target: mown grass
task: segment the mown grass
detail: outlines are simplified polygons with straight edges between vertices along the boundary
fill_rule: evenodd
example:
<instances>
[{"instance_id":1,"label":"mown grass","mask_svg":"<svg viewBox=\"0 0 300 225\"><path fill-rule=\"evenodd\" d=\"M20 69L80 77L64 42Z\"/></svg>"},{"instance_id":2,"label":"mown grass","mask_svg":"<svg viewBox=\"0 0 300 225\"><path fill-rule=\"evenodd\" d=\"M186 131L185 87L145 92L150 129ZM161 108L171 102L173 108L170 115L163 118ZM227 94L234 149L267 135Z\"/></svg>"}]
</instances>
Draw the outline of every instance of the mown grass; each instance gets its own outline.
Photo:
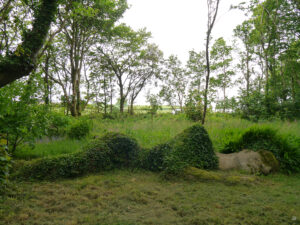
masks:
<instances>
[{"instance_id":1,"label":"mown grass","mask_svg":"<svg viewBox=\"0 0 300 225\"><path fill-rule=\"evenodd\" d=\"M62 180L54 182L45 182L35 183L27 182L14 184L15 188L7 195L0 200L0 224L8 224L12 225L23 224L43 224L48 225L53 224L80 225L140 225L144 224L163 225L173 224L187 225L220 224L299 224L300 212L300 174L291 176L277 175L266 177L261 177L261 183L253 185L227 185L221 182L202 182L188 179L162 180L158 174L142 171L127 171L114 171L88 176L73 180Z\"/></svg>"}]
</instances>

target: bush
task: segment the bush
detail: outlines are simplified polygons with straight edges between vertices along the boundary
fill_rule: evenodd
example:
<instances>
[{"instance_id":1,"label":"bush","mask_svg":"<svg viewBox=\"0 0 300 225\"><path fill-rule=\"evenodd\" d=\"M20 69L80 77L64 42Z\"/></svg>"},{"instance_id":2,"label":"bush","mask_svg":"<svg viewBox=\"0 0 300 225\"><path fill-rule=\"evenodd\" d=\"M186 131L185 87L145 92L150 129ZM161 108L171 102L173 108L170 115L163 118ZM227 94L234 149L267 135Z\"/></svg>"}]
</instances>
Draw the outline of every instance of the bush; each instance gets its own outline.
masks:
<instances>
[{"instance_id":1,"label":"bush","mask_svg":"<svg viewBox=\"0 0 300 225\"><path fill-rule=\"evenodd\" d=\"M191 92L189 95L187 100L185 104L185 111L184 109L187 118L192 121L199 121L202 119L203 109L201 97L197 92Z\"/></svg>"},{"instance_id":2,"label":"bush","mask_svg":"<svg viewBox=\"0 0 300 225\"><path fill-rule=\"evenodd\" d=\"M84 152L78 152L76 153L63 155L56 157L50 157L34 160L28 162L19 170L15 176L24 179L28 179L29 178L43 180L48 179L46 180L51 180L59 178L67 178L76 177L85 174L88 170L88 165L86 155Z\"/></svg>"},{"instance_id":3,"label":"bush","mask_svg":"<svg viewBox=\"0 0 300 225\"><path fill-rule=\"evenodd\" d=\"M98 139L99 142L102 142L106 144L110 149L110 157L112 162L115 167L129 167L134 166L137 162L137 161L139 154L140 148L136 140L129 137L123 134L111 132Z\"/></svg>"},{"instance_id":4,"label":"bush","mask_svg":"<svg viewBox=\"0 0 300 225\"><path fill-rule=\"evenodd\" d=\"M109 147L104 143L100 140L100 142L98 139L91 141L88 145L84 147L89 165L89 170L92 171L105 170L110 169L112 168L111 155L111 151Z\"/></svg>"},{"instance_id":5,"label":"bush","mask_svg":"<svg viewBox=\"0 0 300 225\"><path fill-rule=\"evenodd\" d=\"M89 120L83 119L79 119L71 125L67 133L70 138L79 140L85 137L90 134L91 128L91 124L87 121Z\"/></svg>"},{"instance_id":6,"label":"bush","mask_svg":"<svg viewBox=\"0 0 300 225\"><path fill-rule=\"evenodd\" d=\"M280 166L283 171L288 173L293 172L300 171L300 155L299 150L300 146L298 143L298 139L290 136L285 137L277 133L276 130L266 127L251 127L240 135L238 138L235 138L227 143L221 151L224 153L231 153L240 151L244 149L249 149L255 151L264 150L271 151L280 163Z\"/></svg>"},{"instance_id":7,"label":"bush","mask_svg":"<svg viewBox=\"0 0 300 225\"><path fill-rule=\"evenodd\" d=\"M141 167L144 169L156 172L161 171L165 169L165 157L170 153L171 149L171 148L170 144L166 143L167 144L161 144L154 147L150 149L143 149L143 151L141 151L141 155L140 166Z\"/></svg>"},{"instance_id":8,"label":"bush","mask_svg":"<svg viewBox=\"0 0 300 225\"><path fill-rule=\"evenodd\" d=\"M0 145L0 189L1 187L1 186L6 184L8 180L9 175L9 171L11 167L11 158L5 149L1 147L1 142Z\"/></svg>"},{"instance_id":9,"label":"bush","mask_svg":"<svg viewBox=\"0 0 300 225\"><path fill-rule=\"evenodd\" d=\"M105 113L107 114L103 114L103 119L113 120L116 119L116 115L115 114L111 114Z\"/></svg>"},{"instance_id":10,"label":"bush","mask_svg":"<svg viewBox=\"0 0 300 225\"><path fill-rule=\"evenodd\" d=\"M187 118L190 120L195 122L203 120L202 119L202 107L193 105L187 105L185 108L185 113Z\"/></svg>"},{"instance_id":11,"label":"bush","mask_svg":"<svg viewBox=\"0 0 300 225\"><path fill-rule=\"evenodd\" d=\"M47 130L47 132L48 136L52 137L56 137L63 136L66 134L66 129L70 122L70 118L62 114L54 112L51 112L49 115L49 126Z\"/></svg>"},{"instance_id":12,"label":"bush","mask_svg":"<svg viewBox=\"0 0 300 225\"><path fill-rule=\"evenodd\" d=\"M25 163L23 167L19 169L15 175L17 178L27 179L52 180L60 178L71 178L80 176L85 174L109 169L111 168L111 164L109 156L110 149L104 143L92 142L85 147L85 151L82 151L70 154L62 155L55 157L49 157L30 161Z\"/></svg>"},{"instance_id":13,"label":"bush","mask_svg":"<svg viewBox=\"0 0 300 225\"><path fill-rule=\"evenodd\" d=\"M183 171L187 167L194 167L204 169L213 169L217 168L218 164L218 160L213 149L212 143L207 132L202 125L197 124L188 128L176 137L170 142L171 148L170 154L166 155L165 160L165 166L166 172L173 174L179 173Z\"/></svg>"}]
</instances>

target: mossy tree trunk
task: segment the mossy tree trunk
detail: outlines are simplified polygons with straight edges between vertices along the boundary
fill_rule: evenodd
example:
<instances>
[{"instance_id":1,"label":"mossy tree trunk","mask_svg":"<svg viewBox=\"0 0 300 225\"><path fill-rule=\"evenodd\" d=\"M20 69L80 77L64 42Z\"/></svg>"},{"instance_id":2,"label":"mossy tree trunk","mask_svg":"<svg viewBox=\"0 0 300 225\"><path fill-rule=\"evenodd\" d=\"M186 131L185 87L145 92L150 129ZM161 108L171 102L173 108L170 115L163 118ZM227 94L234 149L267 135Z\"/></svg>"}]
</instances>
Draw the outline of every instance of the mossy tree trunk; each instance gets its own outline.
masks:
<instances>
[{"instance_id":1,"label":"mossy tree trunk","mask_svg":"<svg viewBox=\"0 0 300 225\"><path fill-rule=\"evenodd\" d=\"M58 0L40 0L41 4L34 16L34 20L32 25L32 29L24 34L23 38L23 42L18 46L14 52L10 54L5 56L0 62L0 88L22 77L27 76L33 71L36 66L37 55L38 55L43 46L49 30L51 23L54 19L57 11L58 4Z\"/></svg>"}]
</instances>

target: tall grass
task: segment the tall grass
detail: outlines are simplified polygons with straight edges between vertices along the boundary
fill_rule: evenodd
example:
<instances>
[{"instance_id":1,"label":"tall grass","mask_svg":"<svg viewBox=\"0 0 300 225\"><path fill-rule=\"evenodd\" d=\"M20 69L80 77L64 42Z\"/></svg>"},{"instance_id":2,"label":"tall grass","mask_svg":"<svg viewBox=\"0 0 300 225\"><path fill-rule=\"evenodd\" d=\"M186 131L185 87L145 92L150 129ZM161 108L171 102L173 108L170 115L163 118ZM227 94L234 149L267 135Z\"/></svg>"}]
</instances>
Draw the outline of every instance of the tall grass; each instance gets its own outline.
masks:
<instances>
[{"instance_id":1,"label":"tall grass","mask_svg":"<svg viewBox=\"0 0 300 225\"><path fill-rule=\"evenodd\" d=\"M132 117L127 118L123 120L96 120L94 123L94 132L97 136L103 134L108 131L120 132L128 135L135 138L139 143L143 147L152 147L158 144L166 142L186 128L190 126L194 123L185 119L184 115L177 115L175 116L167 114L161 114L153 118L148 116Z\"/></svg>"},{"instance_id":2,"label":"tall grass","mask_svg":"<svg viewBox=\"0 0 300 225\"><path fill-rule=\"evenodd\" d=\"M95 117L93 120L93 129L91 137L96 136L101 136L109 131L120 132L135 138L142 147L147 148L166 142L188 127L192 126L195 123L186 119L184 115L159 114L153 118L146 114L143 114L121 119L112 120ZM267 126L278 130L278 133L283 135L290 136L292 135L300 138L300 121L288 122L278 120L270 122L266 121L262 121L258 123L254 123L249 121L224 115L222 116L210 115L207 119L205 126L210 136L216 151L220 151L228 138L233 138L239 135L246 129L256 124L256 126ZM78 150L89 141L86 139L78 141L75 140L64 139L56 141L52 141L45 143L37 143L34 149L30 149L28 146L24 146L17 151L16 154L18 158L28 159L52 155L56 155L73 152Z\"/></svg>"},{"instance_id":3,"label":"tall grass","mask_svg":"<svg viewBox=\"0 0 300 225\"><path fill-rule=\"evenodd\" d=\"M36 158L39 158L47 156L54 156L62 154L65 154L78 151L85 145L87 144L88 140L88 139L77 140L69 139L63 139L61 140L55 140L47 142L42 142L36 143L34 147L27 145L20 146L20 147L16 152L16 158L19 159L23 159L28 160Z\"/></svg>"}]
</instances>

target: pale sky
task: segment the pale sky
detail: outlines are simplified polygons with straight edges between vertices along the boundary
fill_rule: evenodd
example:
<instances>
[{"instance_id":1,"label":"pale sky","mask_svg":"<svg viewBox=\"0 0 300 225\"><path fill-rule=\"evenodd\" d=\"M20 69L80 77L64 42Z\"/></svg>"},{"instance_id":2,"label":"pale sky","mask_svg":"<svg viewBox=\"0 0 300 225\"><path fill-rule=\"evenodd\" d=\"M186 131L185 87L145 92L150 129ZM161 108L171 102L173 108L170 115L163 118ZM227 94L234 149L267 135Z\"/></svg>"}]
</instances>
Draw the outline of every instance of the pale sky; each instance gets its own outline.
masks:
<instances>
[{"instance_id":1,"label":"pale sky","mask_svg":"<svg viewBox=\"0 0 300 225\"><path fill-rule=\"evenodd\" d=\"M151 32L153 37L152 41L157 44L166 56L173 54L177 55L184 62L188 59L188 51L193 49L198 50L204 50L205 44L205 37L207 26L207 9L206 0L128 0L128 2L131 7L125 14L121 22L124 22L135 29L146 27L147 31ZM245 19L243 12L236 10L229 10L231 4L236 5L244 0L221 0L217 20L212 33L213 38L224 37L226 41L230 41L233 33L233 29Z\"/></svg>"},{"instance_id":2,"label":"pale sky","mask_svg":"<svg viewBox=\"0 0 300 225\"><path fill-rule=\"evenodd\" d=\"M205 38L207 27L207 0L128 0L128 4L131 6L125 14L121 22L123 22L135 29L147 27L145 28L152 33L152 40L164 53L165 58L172 54L177 55L184 65L188 57L188 52L193 49L197 51L205 49ZM236 10L229 10L231 5L236 5L244 0L221 0L217 20L212 32L212 37L216 39L222 36L229 44L232 40L233 30L237 25L241 23L246 19L242 11ZM145 93L141 93L137 100L136 104L145 104ZM211 43L212 46L214 40Z\"/></svg>"}]
</instances>

